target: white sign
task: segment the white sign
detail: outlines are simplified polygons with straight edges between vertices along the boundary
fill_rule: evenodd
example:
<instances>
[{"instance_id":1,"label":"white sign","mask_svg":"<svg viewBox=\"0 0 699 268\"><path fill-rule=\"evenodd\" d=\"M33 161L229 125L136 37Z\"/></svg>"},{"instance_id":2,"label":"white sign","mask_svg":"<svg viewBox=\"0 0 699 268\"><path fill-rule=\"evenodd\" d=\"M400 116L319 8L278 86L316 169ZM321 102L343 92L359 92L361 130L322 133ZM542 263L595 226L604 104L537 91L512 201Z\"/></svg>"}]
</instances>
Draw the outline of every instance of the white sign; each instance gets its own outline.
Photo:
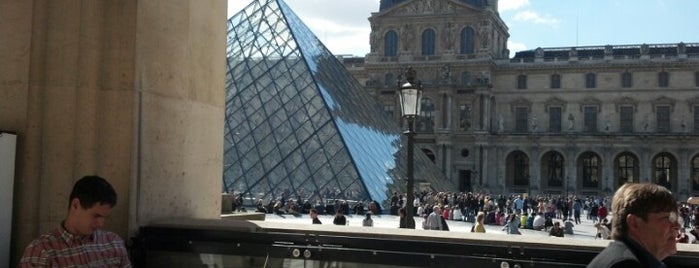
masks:
<instances>
[{"instance_id":1,"label":"white sign","mask_svg":"<svg viewBox=\"0 0 699 268\"><path fill-rule=\"evenodd\" d=\"M0 236L0 267L9 267L10 263L10 244L12 220L13 198L13 187L15 166L16 144L16 135L8 133L0 132L0 186L0 209Z\"/></svg>"}]
</instances>

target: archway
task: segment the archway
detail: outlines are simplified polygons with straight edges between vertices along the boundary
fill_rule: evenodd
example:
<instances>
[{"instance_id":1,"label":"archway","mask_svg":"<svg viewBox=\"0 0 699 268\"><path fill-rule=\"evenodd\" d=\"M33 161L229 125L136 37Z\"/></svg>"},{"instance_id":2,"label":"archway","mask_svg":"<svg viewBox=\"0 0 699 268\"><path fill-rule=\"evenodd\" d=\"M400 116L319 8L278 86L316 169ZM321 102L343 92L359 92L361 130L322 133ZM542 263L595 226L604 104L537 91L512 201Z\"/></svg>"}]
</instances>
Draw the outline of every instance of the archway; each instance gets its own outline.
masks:
<instances>
[{"instance_id":1,"label":"archway","mask_svg":"<svg viewBox=\"0 0 699 268\"><path fill-rule=\"evenodd\" d=\"M639 174L640 170L638 157L632 153L628 152L623 152L616 157L614 161L614 186L619 187L626 183L635 183L639 182Z\"/></svg>"},{"instance_id":2,"label":"archway","mask_svg":"<svg viewBox=\"0 0 699 268\"><path fill-rule=\"evenodd\" d=\"M522 186L527 187L529 186L529 180L530 176L529 171L529 158L524 152L520 151L514 151L508 155L506 162L507 163L506 170L507 185L510 186L518 187Z\"/></svg>"},{"instance_id":3,"label":"archway","mask_svg":"<svg viewBox=\"0 0 699 268\"><path fill-rule=\"evenodd\" d=\"M657 184L661 185L673 192L676 192L677 180L677 161L675 157L669 153L664 152L657 155L653 158L652 165L652 181Z\"/></svg>"}]
</instances>

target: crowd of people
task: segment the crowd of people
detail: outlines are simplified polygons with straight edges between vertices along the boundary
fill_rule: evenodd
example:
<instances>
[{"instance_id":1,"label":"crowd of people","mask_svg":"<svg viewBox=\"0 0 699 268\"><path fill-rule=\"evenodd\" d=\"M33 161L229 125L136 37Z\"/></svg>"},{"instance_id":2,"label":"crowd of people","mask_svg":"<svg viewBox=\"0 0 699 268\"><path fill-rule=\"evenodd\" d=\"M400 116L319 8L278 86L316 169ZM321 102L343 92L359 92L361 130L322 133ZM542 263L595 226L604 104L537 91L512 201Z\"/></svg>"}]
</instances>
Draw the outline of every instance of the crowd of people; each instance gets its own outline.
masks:
<instances>
[{"instance_id":1,"label":"crowd of people","mask_svg":"<svg viewBox=\"0 0 699 268\"><path fill-rule=\"evenodd\" d=\"M507 234L521 234L520 228L546 231L550 236L563 237L567 234L573 234L573 227L583 221L582 216L586 216L586 221L592 222L597 229L597 237L601 239L609 239L613 241L591 261L587 267L665 267L662 261L677 251L676 243L699 243L699 208L677 201L669 190L659 185L651 183L631 183L623 186L616 191L613 197L604 197L588 196L584 197L544 195L535 197L531 196L513 195L508 196L471 193L419 193L414 202L414 214L423 218L422 229L449 231L448 221L457 220L474 222L471 232L486 232L485 224L502 225ZM390 213L400 215L399 228L409 228L412 220L405 217L405 196L395 193L390 204Z\"/></svg>"},{"instance_id":2,"label":"crowd of people","mask_svg":"<svg viewBox=\"0 0 699 268\"><path fill-rule=\"evenodd\" d=\"M521 234L520 229L528 229L546 231L552 236L562 236L575 234L574 227L584 220L593 224L597 230L596 239L610 239L612 226L609 217L608 205L611 201L609 196L543 195L530 196L519 194L504 195L473 192L429 192L425 191L415 194L413 215L423 217L422 228L432 230L449 230L449 221L466 221L478 224L477 216L482 214L482 225L493 225L502 226L502 230L509 234ZM283 200L257 200L256 211L281 215L292 215L298 217L315 211L316 215L335 215L334 223L346 223L345 215L381 215L383 211L380 203L373 201L354 201L338 199L309 201L298 198ZM407 198L405 194L394 192L387 209L389 214L402 216L398 227L411 228L415 227L414 219L407 220L400 210L404 211ZM695 218L699 219L699 208L680 203L678 213L685 228L691 229ZM682 233L683 241L690 243L699 243L699 229ZM241 209L242 197L238 194L234 200L234 208ZM370 216L362 221L372 222Z\"/></svg>"},{"instance_id":3,"label":"crowd of people","mask_svg":"<svg viewBox=\"0 0 699 268\"><path fill-rule=\"evenodd\" d=\"M587 267L665 267L663 260L677 251L677 243L699 243L699 207L693 207L686 203L679 203L667 188L653 183L627 183L616 190L612 198L543 195L534 197L518 195L496 195L473 193L419 193L415 199L415 215L423 217L422 229L449 231L449 220L457 220L474 222L471 232L486 233L485 224L501 225L508 234L521 234L520 228L548 231L550 236L563 237L572 231L573 225L580 224L583 213L598 229L599 238L614 240L592 260ZM19 267L68 266L104 266L105 262L120 267L131 267L123 240L116 234L101 229L116 203L116 192L106 180L98 176L86 176L76 182L68 200L69 206L65 217L60 226L32 241L24 250ZM349 225L345 214L353 213L364 215L362 226L373 227L372 216L382 212L380 204L374 201L349 203L345 199L324 203L317 201L315 207L300 200L271 201L266 205L259 199L257 210L266 213L302 215L309 214L313 224L322 224L317 214L335 214L333 225ZM405 196L395 193L390 201L390 213L399 215L399 228L415 228L415 220L406 216Z\"/></svg>"}]
</instances>

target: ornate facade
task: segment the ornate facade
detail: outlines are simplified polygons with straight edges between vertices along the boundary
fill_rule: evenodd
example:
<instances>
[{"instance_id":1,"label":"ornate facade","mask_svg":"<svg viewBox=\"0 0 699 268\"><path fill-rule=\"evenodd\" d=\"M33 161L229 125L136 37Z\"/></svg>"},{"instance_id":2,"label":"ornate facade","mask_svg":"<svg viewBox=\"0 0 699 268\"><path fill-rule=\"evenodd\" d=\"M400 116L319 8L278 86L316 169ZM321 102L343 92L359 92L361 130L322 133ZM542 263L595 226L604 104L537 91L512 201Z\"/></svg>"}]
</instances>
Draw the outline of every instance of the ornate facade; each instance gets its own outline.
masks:
<instances>
[{"instance_id":1,"label":"ornate facade","mask_svg":"<svg viewBox=\"0 0 699 268\"><path fill-rule=\"evenodd\" d=\"M620 46L610 45L587 47L543 48L519 52L511 59L507 48L508 28L498 15L497 1L475 0L383 0L379 12L371 13L371 52L364 58L343 59L346 66L382 104L386 113L397 121L401 120L395 81L408 65L416 70L425 88L421 116L417 123L417 144L442 170L455 188L502 193L609 194L626 181L650 181L665 185L682 198L699 193L699 44L691 43Z\"/></svg>"}]
</instances>

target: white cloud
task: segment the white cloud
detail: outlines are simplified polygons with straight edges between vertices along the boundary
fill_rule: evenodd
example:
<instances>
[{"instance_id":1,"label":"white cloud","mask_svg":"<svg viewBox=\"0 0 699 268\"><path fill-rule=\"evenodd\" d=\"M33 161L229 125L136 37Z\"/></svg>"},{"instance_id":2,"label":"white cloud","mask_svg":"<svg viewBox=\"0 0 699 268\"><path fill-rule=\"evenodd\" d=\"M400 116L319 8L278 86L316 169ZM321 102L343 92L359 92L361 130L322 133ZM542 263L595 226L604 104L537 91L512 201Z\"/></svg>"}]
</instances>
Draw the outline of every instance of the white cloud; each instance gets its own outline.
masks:
<instances>
[{"instance_id":1,"label":"white cloud","mask_svg":"<svg viewBox=\"0 0 699 268\"><path fill-rule=\"evenodd\" d=\"M498 2L498 11L504 11L515 10L529 5L529 1L527 0L502 0Z\"/></svg>"},{"instance_id":2,"label":"white cloud","mask_svg":"<svg viewBox=\"0 0 699 268\"><path fill-rule=\"evenodd\" d=\"M334 54L352 54L356 56L364 56L364 54L369 52L369 39L370 29L368 26L360 25L352 26L340 24L326 18L314 17L309 17L304 20L304 22L325 46Z\"/></svg>"},{"instance_id":3,"label":"white cloud","mask_svg":"<svg viewBox=\"0 0 699 268\"><path fill-rule=\"evenodd\" d=\"M527 48L525 44L523 43L516 42L509 40L508 39L507 45L510 52L510 55L508 56L512 57L516 54L515 53L520 51L527 50Z\"/></svg>"},{"instance_id":4,"label":"white cloud","mask_svg":"<svg viewBox=\"0 0 699 268\"><path fill-rule=\"evenodd\" d=\"M548 16L543 16L534 11L528 10L524 11L522 11L515 14L514 19L514 20L519 21L532 22L538 24L557 24L558 20L555 18Z\"/></svg>"}]
</instances>

